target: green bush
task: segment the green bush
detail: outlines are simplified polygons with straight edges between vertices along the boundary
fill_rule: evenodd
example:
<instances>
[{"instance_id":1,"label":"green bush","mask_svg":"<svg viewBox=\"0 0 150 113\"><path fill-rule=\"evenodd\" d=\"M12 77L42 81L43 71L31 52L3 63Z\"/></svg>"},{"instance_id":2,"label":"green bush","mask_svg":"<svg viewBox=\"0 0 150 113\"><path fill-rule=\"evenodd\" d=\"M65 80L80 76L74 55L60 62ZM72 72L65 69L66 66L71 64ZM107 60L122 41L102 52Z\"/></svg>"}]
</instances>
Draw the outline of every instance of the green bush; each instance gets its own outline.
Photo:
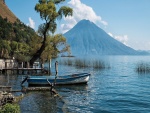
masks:
<instances>
[{"instance_id":1,"label":"green bush","mask_svg":"<svg viewBox=\"0 0 150 113\"><path fill-rule=\"evenodd\" d=\"M0 111L0 113L20 113L20 109L19 105L13 104L6 103L8 104L4 105Z\"/></svg>"}]
</instances>

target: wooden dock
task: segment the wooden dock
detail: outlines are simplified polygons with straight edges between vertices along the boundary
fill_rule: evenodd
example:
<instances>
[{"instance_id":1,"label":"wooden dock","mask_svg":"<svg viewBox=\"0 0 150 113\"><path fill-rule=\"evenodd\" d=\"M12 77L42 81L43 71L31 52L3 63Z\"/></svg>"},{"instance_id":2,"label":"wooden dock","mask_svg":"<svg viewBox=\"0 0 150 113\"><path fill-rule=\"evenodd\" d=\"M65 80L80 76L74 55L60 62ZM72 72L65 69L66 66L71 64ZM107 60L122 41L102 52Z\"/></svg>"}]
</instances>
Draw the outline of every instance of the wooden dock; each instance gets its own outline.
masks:
<instances>
[{"instance_id":1,"label":"wooden dock","mask_svg":"<svg viewBox=\"0 0 150 113\"><path fill-rule=\"evenodd\" d=\"M1 68L0 71L0 73L5 73L10 72L16 74L27 74L32 73L30 74L34 73L38 73L39 72L44 73L42 72L47 73L48 73L48 70L46 70L43 68Z\"/></svg>"},{"instance_id":2,"label":"wooden dock","mask_svg":"<svg viewBox=\"0 0 150 113\"><path fill-rule=\"evenodd\" d=\"M24 71L33 70L43 70L43 68L2 68L4 69L0 69L1 70L26 70Z\"/></svg>"},{"instance_id":3,"label":"wooden dock","mask_svg":"<svg viewBox=\"0 0 150 113\"><path fill-rule=\"evenodd\" d=\"M8 72L11 73L9 72L16 74L20 74L33 73L31 72L35 73L39 72L44 73L49 71L45 69L44 68L44 63L41 67L39 62L34 62L33 66L30 66L29 62L17 62L14 58L12 59L0 59L0 73L3 73L4 74Z\"/></svg>"},{"instance_id":4,"label":"wooden dock","mask_svg":"<svg viewBox=\"0 0 150 113\"><path fill-rule=\"evenodd\" d=\"M4 86L0 85L0 91L10 92L12 89L12 87L10 86Z\"/></svg>"}]
</instances>

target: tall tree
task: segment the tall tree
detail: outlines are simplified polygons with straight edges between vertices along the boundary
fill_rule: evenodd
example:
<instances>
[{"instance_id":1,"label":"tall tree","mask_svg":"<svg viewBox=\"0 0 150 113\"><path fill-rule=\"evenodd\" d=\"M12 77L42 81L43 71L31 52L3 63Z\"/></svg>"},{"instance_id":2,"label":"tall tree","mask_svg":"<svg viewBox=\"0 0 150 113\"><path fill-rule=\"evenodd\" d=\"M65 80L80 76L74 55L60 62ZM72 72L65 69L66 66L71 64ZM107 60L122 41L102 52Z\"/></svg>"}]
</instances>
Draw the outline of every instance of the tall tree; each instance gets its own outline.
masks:
<instances>
[{"instance_id":1,"label":"tall tree","mask_svg":"<svg viewBox=\"0 0 150 113\"><path fill-rule=\"evenodd\" d=\"M56 21L57 19L61 19L64 15L65 17L69 16L72 16L73 12L73 11L70 7L64 6L63 6L59 9L57 11L56 6L57 5L65 1L66 0L39 0L39 3L36 4L35 9L39 14L40 12L40 15L41 19L45 21L45 23L41 24L39 27L39 32L43 39L43 40L42 44L40 48L33 56L30 61L30 65L33 65L34 61L38 59L40 57L46 46L46 40L49 32L51 32L53 34L56 30L57 26Z\"/></svg>"}]
</instances>

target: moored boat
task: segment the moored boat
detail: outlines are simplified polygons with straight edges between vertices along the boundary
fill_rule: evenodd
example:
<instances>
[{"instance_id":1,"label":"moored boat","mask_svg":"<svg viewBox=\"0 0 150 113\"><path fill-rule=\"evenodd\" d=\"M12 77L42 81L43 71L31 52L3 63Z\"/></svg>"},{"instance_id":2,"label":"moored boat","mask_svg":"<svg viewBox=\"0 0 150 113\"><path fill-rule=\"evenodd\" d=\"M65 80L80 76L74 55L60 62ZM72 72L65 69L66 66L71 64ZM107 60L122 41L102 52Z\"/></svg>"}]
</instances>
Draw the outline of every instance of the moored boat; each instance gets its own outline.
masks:
<instances>
[{"instance_id":1,"label":"moored boat","mask_svg":"<svg viewBox=\"0 0 150 113\"><path fill-rule=\"evenodd\" d=\"M48 84L62 85L77 84L86 84L88 82L90 74L88 73L78 73L80 74L75 74L60 76L31 76L27 78L28 85L50 85Z\"/></svg>"}]
</instances>

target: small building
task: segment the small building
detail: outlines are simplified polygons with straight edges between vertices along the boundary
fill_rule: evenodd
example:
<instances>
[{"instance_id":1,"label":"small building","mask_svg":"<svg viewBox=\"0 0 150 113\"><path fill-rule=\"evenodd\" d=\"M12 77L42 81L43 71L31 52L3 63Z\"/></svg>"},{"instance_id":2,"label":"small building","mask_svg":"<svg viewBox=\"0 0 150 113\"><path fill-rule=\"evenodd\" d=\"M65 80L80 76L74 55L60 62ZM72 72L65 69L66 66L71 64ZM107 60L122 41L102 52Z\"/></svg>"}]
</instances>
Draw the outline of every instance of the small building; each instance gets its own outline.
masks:
<instances>
[{"instance_id":1,"label":"small building","mask_svg":"<svg viewBox=\"0 0 150 113\"><path fill-rule=\"evenodd\" d=\"M16 64L15 59L0 59L0 69L9 68L13 68L17 66L17 62Z\"/></svg>"},{"instance_id":2,"label":"small building","mask_svg":"<svg viewBox=\"0 0 150 113\"><path fill-rule=\"evenodd\" d=\"M31 67L29 64L29 62L17 62L14 58L12 59L0 59L0 73L8 73L6 72L10 73L8 72L20 74L21 73L22 74L35 73L42 72L44 68L42 68L38 65L41 63L37 62L34 62L33 66Z\"/></svg>"}]
</instances>

